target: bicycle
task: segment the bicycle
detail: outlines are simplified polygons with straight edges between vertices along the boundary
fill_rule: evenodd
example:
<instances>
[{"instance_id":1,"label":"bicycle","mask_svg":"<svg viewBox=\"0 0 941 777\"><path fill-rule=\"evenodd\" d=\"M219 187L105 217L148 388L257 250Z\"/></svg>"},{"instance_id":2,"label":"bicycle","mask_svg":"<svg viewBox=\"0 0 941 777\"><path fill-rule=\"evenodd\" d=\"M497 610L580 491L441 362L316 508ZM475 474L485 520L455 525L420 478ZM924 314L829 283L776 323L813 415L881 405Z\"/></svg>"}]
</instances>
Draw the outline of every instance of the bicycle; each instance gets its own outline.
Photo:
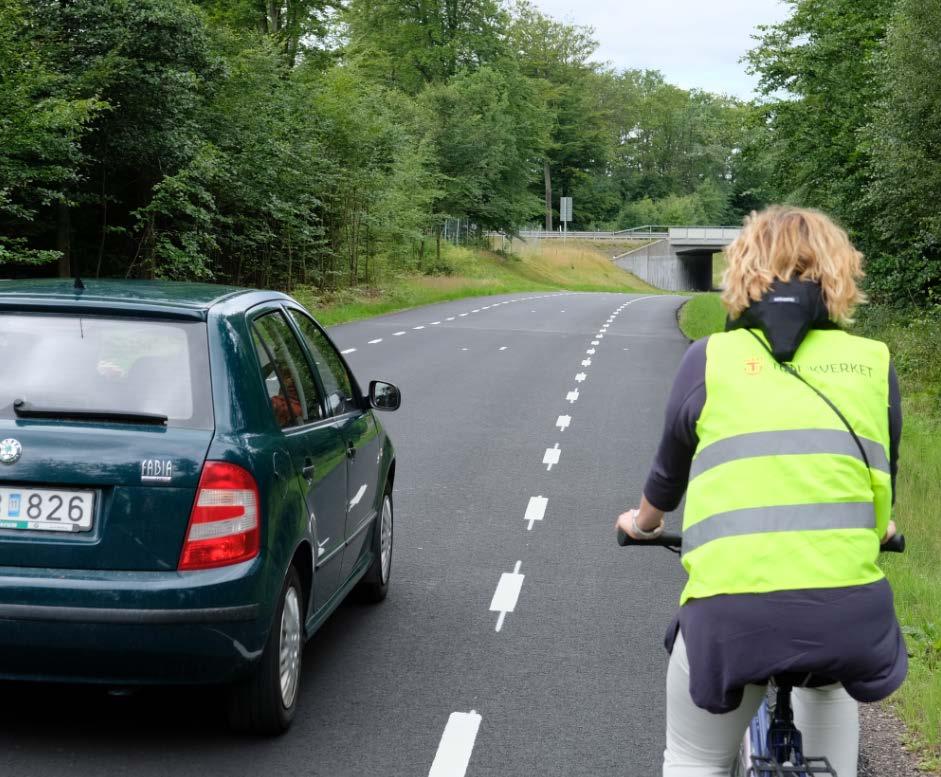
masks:
<instances>
[{"instance_id":1,"label":"bicycle","mask_svg":"<svg viewBox=\"0 0 941 777\"><path fill-rule=\"evenodd\" d=\"M780 676L769 678L768 683L775 693L775 703L771 706L766 695L744 734L738 758L732 767L730 777L813 777L817 775L838 776L826 756L804 756L802 735L794 723L791 695L794 685L792 677ZM655 539L637 541L618 528L617 539L619 546L647 546L664 547L678 554L682 547L682 535L663 533ZM905 552L905 535L897 534L881 546L881 552Z\"/></svg>"}]
</instances>

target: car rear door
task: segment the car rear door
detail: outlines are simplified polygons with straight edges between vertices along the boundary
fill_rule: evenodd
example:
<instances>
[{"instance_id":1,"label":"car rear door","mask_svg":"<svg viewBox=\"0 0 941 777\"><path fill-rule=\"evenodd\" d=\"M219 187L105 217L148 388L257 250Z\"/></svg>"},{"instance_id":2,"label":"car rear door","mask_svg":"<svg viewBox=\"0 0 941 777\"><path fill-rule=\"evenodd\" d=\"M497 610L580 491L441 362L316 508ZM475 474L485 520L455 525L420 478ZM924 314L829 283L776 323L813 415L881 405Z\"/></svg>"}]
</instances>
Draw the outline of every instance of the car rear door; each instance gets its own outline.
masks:
<instances>
[{"instance_id":1,"label":"car rear door","mask_svg":"<svg viewBox=\"0 0 941 777\"><path fill-rule=\"evenodd\" d=\"M347 475L345 443L337 422L326 412L321 388L303 350L280 305L256 310L251 320L252 338L275 421L283 431L285 445L292 460L293 476L299 481L317 547L315 553L314 610L327 602L340 586L345 542Z\"/></svg>"},{"instance_id":2,"label":"car rear door","mask_svg":"<svg viewBox=\"0 0 941 777\"><path fill-rule=\"evenodd\" d=\"M348 499L345 532L347 545L343 565L343 578L349 577L367 546L379 496L379 467L381 447L378 424L359 396L355 382L338 351L317 323L302 310L291 306L289 311L308 347L323 385L327 407L334 417L343 436L348 460Z\"/></svg>"}]
</instances>

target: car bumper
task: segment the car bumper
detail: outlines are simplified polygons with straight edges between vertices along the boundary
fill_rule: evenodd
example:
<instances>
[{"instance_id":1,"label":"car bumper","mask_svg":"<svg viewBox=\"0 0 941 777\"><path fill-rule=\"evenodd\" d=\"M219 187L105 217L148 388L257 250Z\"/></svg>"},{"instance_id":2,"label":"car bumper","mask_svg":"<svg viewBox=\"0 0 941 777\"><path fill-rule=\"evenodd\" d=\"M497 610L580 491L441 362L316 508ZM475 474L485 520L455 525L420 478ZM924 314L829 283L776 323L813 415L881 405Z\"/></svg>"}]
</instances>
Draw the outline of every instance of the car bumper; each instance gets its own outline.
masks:
<instances>
[{"instance_id":1,"label":"car bumper","mask_svg":"<svg viewBox=\"0 0 941 777\"><path fill-rule=\"evenodd\" d=\"M97 572L0 568L0 677L7 679L124 684L228 682L247 670L261 655L267 636L271 614L257 602L267 601L256 561L218 570L184 573Z\"/></svg>"}]
</instances>

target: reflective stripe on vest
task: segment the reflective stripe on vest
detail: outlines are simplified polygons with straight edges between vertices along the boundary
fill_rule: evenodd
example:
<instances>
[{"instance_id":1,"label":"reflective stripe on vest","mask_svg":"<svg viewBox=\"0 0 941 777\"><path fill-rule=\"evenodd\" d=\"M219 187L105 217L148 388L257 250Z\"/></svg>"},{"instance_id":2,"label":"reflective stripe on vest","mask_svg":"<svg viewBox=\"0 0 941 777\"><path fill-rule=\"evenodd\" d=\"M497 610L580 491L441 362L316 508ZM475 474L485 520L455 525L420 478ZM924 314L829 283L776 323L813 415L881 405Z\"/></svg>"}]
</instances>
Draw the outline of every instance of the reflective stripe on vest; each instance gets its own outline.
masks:
<instances>
[{"instance_id":1,"label":"reflective stripe on vest","mask_svg":"<svg viewBox=\"0 0 941 777\"><path fill-rule=\"evenodd\" d=\"M846 455L864 461L858 446L849 432L835 429L800 429L768 432L753 432L722 439L707 446L698 452L692 463L690 474L691 480L706 470L734 460L764 456L814 454ZM880 443L863 437L858 437L865 451L869 466L887 473L891 470L884 448Z\"/></svg>"},{"instance_id":2,"label":"reflective stripe on vest","mask_svg":"<svg viewBox=\"0 0 941 777\"><path fill-rule=\"evenodd\" d=\"M843 503L784 505L741 509L716 514L685 529L683 535L683 553L688 554L706 543L722 538L753 534L792 531L810 531L840 529L874 529L876 524L873 502L847 502Z\"/></svg>"}]
</instances>

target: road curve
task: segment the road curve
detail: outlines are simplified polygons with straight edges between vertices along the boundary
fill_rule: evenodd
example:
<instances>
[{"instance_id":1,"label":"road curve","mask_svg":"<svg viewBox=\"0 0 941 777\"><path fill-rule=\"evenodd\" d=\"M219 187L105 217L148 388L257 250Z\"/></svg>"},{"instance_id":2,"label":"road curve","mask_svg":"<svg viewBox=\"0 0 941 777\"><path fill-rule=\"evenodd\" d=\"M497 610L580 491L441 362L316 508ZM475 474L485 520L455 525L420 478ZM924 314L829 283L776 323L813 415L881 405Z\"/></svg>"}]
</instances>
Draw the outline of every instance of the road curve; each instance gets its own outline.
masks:
<instances>
[{"instance_id":1,"label":"road curve","mask_svg":"<svg viewBox=\"0 0 941 777\"><path fill-rule=\"evenodd\" d=\"M203 777L209 774L425 777L536 775L650 775L658 772L663 740L663 681L667 659L661 641L684 577L675 557L661 550L622 550L614 544L613 517L637 499L658 438L667 392L686 343L674 323L681 297L574 293L506 295L446 303L341 326L330 331L365 388L370 378L390 379L403 389L400 412L382 416L397 446L396 528L391 595L381 606L344 604L305 649L300 708L292 731L278 740L243 739L226 731L214 695L195 690L153 690L118 698L90 689L4 685L0 690L0 774L9 777L112 775Z\"/></svg>"}]
</instances>

